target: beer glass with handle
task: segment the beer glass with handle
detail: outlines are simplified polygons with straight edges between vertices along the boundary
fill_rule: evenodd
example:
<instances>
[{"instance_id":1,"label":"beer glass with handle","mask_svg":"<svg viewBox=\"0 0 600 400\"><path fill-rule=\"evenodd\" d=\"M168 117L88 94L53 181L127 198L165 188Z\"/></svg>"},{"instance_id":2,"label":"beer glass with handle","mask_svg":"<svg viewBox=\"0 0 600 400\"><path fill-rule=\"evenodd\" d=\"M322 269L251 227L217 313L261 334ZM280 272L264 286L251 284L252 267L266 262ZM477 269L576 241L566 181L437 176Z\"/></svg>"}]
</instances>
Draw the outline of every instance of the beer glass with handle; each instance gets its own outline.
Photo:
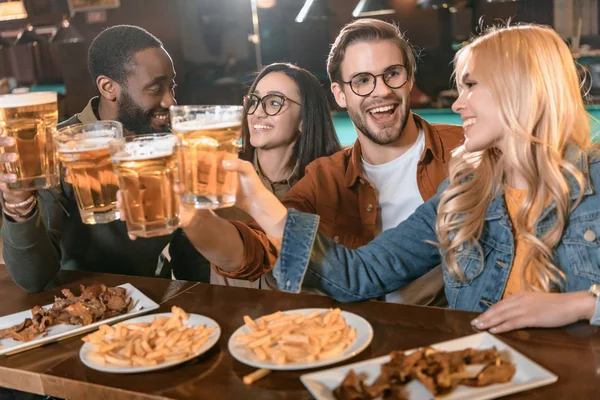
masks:
<instances>
[{"instance_id":1,"label":"beer glass with handle","mask_svg":"<svg viewBox=\"0 0 600 400\"><path fill-rule=\"evenodd\" d=\"M114 170L118 178L122 199L127 228L129 233L138 237L152 237L170 234L179 227L179 197L174 192L174 185L177 180L177 136L170 134L150 134L146 135L131 136L113 140L109 144Z\"/></svg>"},{"instance_id":2,"label":"beer glass with handle","mask_svg":"<svg viewBox=\"0 0 600 400\"><path fill-rule=\"evenodd\" d=\"M57 96L56 92L30 92L32 93L14 94L0 96L0 124L3 129L2 136L14 138L14 145L2 148L3 153L18 153L18 159L13 162L7 162L2 165L2 171L7 174L15 174L18 179L14 182L7 183L8 189L15 190L30 191L48 188L59 183L59 166L55 148L52 138L56 130L58 117Z\"/></svg>"},{"instance_id":3,"label":"beer glass with handle","mask_svg":"<svg viewBox=\"0 0 600 400\"><path fill-rule=\"evenodd\" d=\"M83 223L90 224L107 223L119 219L119 215L116 206L118 186L117 178L113 170L109 148L109 142L114 139L123 137L123 129L121 123L114 121L100 121L73 125L60 129L55 136L55 141L61 163L64 169L65 181L73 186L79 210Z\"/></svg>"},{"instance_id":4,"label":"beer glass with handle","mask_svg":"<svg viewBox=\"0 0 600 400\"><path fill-rule=\"evenodd\" d=\"M183 192L181 202L199 209L216 209L231 206L235 204L238 177L236 172L224 171L221 164L222 160L237 159L239 153L243 110L241 106L170 106L171 125L173 132L180 140L180 151L179 158L180 178Z\"/></svg>"}]
</instances>

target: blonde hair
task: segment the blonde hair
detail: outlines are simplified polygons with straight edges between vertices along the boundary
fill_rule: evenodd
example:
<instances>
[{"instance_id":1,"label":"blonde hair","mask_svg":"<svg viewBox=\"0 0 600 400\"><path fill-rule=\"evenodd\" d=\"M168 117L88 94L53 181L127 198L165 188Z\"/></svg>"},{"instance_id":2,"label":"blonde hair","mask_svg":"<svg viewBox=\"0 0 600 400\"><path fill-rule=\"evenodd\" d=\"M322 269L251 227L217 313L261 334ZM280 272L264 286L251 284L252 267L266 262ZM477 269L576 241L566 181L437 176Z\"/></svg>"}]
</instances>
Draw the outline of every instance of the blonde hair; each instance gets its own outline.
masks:
<instances>
[{"instance_id":1,"label":"blonde hair","mask_svg":"<svg viewBox=\"0 0 600 400\"><path fill-rule=\"evenodd\" d=\"M566 276L553 262L553 249L561 239L569 214L580 202L586 183L584 174L564 157L568 145L574 145L586 154L592 147L588 117L580 90L579 79L573 58L565 43L551 28L535 25L520 25L501 28L493 28L460 50L455 57L455 79L459 80L468 61L472 61L478 84L483 85L489 90L499 106L499 117L505 133L505 154L494 148L468 154L464 148L457 149L450 163L449 186L441 196L436 224L439 243L448 269L454 279L463 280L465 275L458 264L458 255L465 249L475 248L484 256L479 240L482 234L488 205L500 192L508 168L522 175L528 184L528 193L518 212L514 228L532 247L521 276L525 289L549 291L553 285L562 286ZM548 200L555 201L557 221L540 239L534 235L534 224L548 204ZM565 174L571 175L581 189L579 198L571 205L568 179Z\"/></svg>"}]
</instances>

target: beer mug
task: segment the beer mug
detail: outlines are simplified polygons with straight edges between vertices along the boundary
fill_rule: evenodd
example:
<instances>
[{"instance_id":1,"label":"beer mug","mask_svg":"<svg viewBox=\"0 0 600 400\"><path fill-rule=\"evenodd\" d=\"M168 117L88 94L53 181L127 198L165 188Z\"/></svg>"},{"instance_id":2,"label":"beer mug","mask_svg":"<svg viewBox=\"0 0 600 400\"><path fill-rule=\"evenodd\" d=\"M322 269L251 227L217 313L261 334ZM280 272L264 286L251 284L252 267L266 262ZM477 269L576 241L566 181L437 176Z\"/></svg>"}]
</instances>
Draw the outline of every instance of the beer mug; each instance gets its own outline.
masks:
<instances>
[{"instance_id":1,"label":"beer mug","mask_svg":"<svg viewBox=\"0 0 600 400\"><path fill-rule=\"evenodd\" d=\"M173 192L173 187L177 180L177 136L170 134L150 134L146 135L130 136L110 141L110 149L114 170L117 175L122 196L122 206L126 211L126 221L128 232L139 237L152 237L170 234L179 227L179 197Z\"/></svg>"},{"instance_id":2,"label":"beer mug","mask_svg":"<svg viewBox=\"0 0 600 400\"><path fill-rule=\"evenodd\" d=\"M19 157L17 161L2 164L2 172L8 174L15 174L18 180L6 184L8 188L14 190L34 190L48 188L59 183L59 167L56 152L52 138L56 130L58 117L57 96L56 92L31 92L33 93L15 94L0 96L0 123L3 129L2 136L15 138L15 146L5 147L2 151L8 153L17 153Z\"/></svg>"},{"instance_id":3,"label":"beer mug","mask_svg":"<svg viewBox=\"0 0 600 400\"><path fill-rule=\"evenodd\" d=\"M89 224L108 223L120 218L116 208L118 186L117 177L114 173L109 150L109 142L114 139L123 137L123 129L121 123L114 121L98 121L90 123L76 124L60 129L55 136L54 139L63 168L66 182L70 183L73 187L78 207L83 223Z\"/></svg>"},{"instance_id":4,"label":"beer mug","mask_svg":"<svg viewBox=\"0 0 600 400\"><path fill-rule=\"evenodd\" d=\"M183 189L181 202L202 209L216 209L231 206L235 204L238 179L236 172L227 171L222 168L222 160L237 159L240 147L241 128L243 117L243 108L239 106L170 106L171 126L174 134L179 138L180 144L179 164L180 174L180 179Z\"/></svg>"}]
</instances>

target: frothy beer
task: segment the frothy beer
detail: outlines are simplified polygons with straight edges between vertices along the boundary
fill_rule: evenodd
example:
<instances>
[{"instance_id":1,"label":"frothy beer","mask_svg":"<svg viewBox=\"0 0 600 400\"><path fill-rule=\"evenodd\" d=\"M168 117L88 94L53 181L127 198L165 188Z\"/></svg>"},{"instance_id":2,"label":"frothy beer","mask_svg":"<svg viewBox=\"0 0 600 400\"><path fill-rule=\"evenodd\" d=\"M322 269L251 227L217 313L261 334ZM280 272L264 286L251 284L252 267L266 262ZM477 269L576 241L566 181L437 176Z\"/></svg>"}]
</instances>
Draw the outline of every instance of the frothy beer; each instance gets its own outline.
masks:
<instances>
[{"instance_id":1,"label":"frothy beer","mask_svg":"<svg viewBox=\"0 0 600 400\"><path fill-rule=\"evenodd\" d=\"M55 141L63 168L66 182L72 184L82 221L87 224L108 223L119 218L116 208L118 181L113 169L109 147L109 142L118 137L122 137L122 127L120 123L115 121L101 121L93 123L79 124L60 129L55 137Z\"/></svg>"},{"instance_id":2,"label":"frothy beer","mask_svg":"<svg viewBox=\"0 0 600 400\"><path fill-rule=\"evenodd\" d=\"M17 161L2 164L3 173L13 174L17 175L17 182L7 183L8 189L19 190L30 190L43 189L58 184L59 178L59 167L55 147L52 139L56 129L58 117L57 96L55 92L37 92L0 96L0 123L3 129L2 136L15 138L15 145L0 149L4 153L16 153L19 157Z\"/></svg>"},{"instance_id":3,"label":"frothy beer","mask_svg":"<svg viewBox=\"0 0 600 400\"><path fill-rule=\"evenodd\" d=\"M177 139L174 135L144 135L116 140L110 144L114 168L119 180L119 186L122 193L123 205L126 211L126 220L128 232L140 237L152 237L170 234L179 227L179 197L174 194L173 187L177 179L177 160L175 152Z\"/></svg>"},{"instance_id":4,"label":"frothy beer","mask_svg":"<svg viewBox=\"0 0 600 400\"><path fill-rule=\"evenodd\" d=\"M183 202L194 205L198 208L219 208L234 205L238 180L237 173L223 170L221 162L225 160L238 158L239 146L239 141L241 133L241 119L231 122L210 123L202 120L192 120L175 123L172 126L173 131L179 138L181 142L180 163L181 177L184 193L182 198Z\"/></svg>"},{"instance_id":5,"label":"frothy beer","mask_svg":"<svg viewBox=\"0 0 600 400\"><path fill-rule=\"evenodd\" d=\"M77 142L73 141L70 148L59 148L59 156L65 170L65 180L73 186L80 213L85 223L95 223L100 216L112 213L116 205L116 195L118 188L118 182L113 170L108 144L111 137L93 139L85 139Z\"/></svg>"}]
</instances>

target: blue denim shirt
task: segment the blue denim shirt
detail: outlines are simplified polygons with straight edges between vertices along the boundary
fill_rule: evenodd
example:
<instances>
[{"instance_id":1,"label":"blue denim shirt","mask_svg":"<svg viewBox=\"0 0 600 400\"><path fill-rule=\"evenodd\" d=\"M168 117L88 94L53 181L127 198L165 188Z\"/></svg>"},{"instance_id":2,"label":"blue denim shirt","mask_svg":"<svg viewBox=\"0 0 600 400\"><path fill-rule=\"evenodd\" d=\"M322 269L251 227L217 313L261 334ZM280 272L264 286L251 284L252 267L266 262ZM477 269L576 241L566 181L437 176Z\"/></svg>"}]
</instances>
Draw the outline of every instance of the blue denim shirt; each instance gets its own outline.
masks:
<instances>
[{"instance_id":1,"label":"blue denim shirt","mask_svg":"<svg viewBox=\"0 0 600 400\"><path fill-rule=\"evenodd\" d=\"M418 208L413 215L395 228L387 230L365 246L351 250L318 233L318 216L289 209L279 258L273 272L281 290L298 293L303 284L319 289L340 302L359 301L375 298L394 291L430 270L443 261L439 249L429 242L437 242L435 223L440 195L448 184L447 180L439 187L438 194ZM503 195L501 191L490 203L486 212L484 229L479 242L483 251L484 259L475 247L458 255L458 264L466 276L463 282L454 280L444 264L444 284L449 306L454 309L482 312L502 299L514 257L514 238ZM600 194L593 190L600 185L600 157L594 154L587 156L571 147L567 154L585 175L587 182L581 203L570 215L562 239L554 250L554 263L566 274L566 281L559 291L564 292L588 290L592 283L600 283ZM551 203L536 222L535 233L540 238L556 221L555 203ZM571 199L576 199L581 191L572 176L568 175ZM596 315L591 322L600 324L600 300L596 301Z\"/></svg>"}]
</instances>

